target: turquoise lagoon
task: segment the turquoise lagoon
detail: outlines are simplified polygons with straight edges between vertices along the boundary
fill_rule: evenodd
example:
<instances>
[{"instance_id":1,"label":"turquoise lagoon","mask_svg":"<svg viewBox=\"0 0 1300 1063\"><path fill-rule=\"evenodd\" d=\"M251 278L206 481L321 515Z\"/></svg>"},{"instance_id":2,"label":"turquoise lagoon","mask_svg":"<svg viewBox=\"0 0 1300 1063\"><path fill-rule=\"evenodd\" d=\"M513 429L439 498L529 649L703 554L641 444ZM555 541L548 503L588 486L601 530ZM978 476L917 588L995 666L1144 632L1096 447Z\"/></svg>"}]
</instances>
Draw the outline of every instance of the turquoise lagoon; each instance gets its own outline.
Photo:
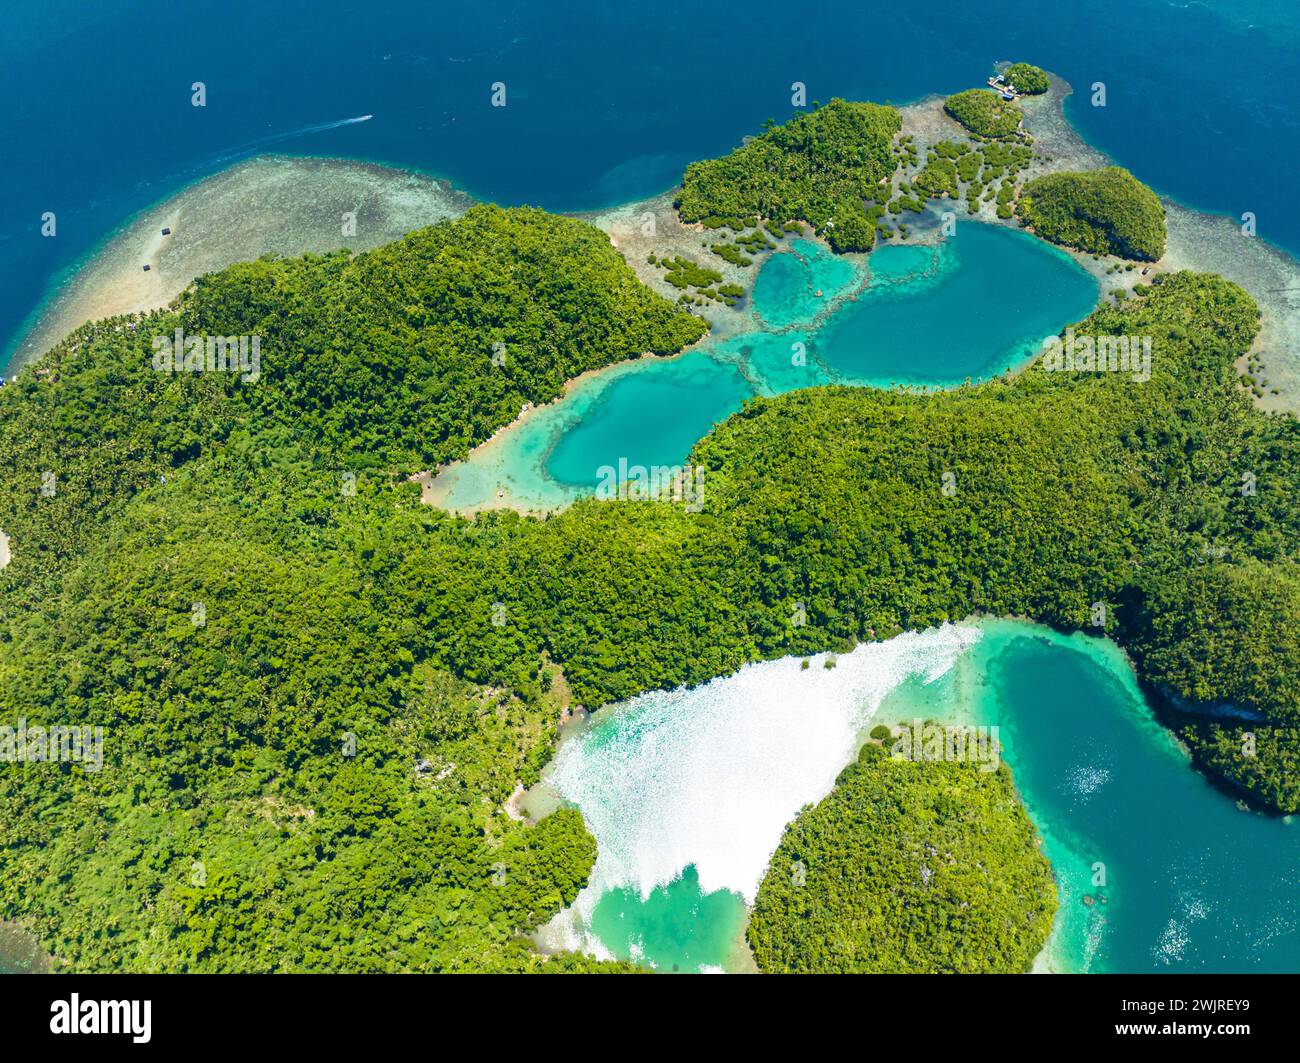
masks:
<instances>
[{"instance_id":1,"label":"turquoise lagoon","mask_svg":"<svg viewBox=\"0 0 1300 1063\"><path fill-rule=\"evenodd\" d=\"M695 443L750 398L826 384L947 387L990 378L1029 361L1043 339L1091 312L1099 296L1097 281L1061 251L1012 229L971 222L958 224L955 235L934 246L882 246L866 258L834 256L812 240L797 240L762 262L754 285L748 328L736 335L709 341L677 357L626 362L579 381L564 398L535 412L460 462L443 471L434 483L434 502L453 511L504 503L532 510L554 509L593 491L604 465L681 465Z\"/></svg>"},{"instance_id":2,"label":"turquoise lagoon","mask_svg":"<svg viewBox=\"0 0 1300 1063\"><path fill-rule=\"evenodd\" d=\"M1061 903L1053 938L1039 965L1048 970L1116 972L1294 972L1300 969L1300 829L1291 820L1249 812L1192 768L1188 754L1150 712L1126 658L1113 643L1081 634L1066 636L1024 623L986 620L981 641L944 677L927 689L909 683L881 707L881 720L957 717L998 728L1003 750L1056 873Z\"/></svg>"},{"instance_id":3,"label":"turquoise lagoon","mask_svg":"<svg viewBox=\"0 0 1300 1063\"><path fill-rule=\"evenodd\" d=\"M597 712L584 729L566 738L540 789L581 809L600 847L591 886L541 934L541 944L639 960L663 971L752 970L742 939L746 911L783 829L804 804L821 799L874 722L906 723L918 718L997 726L1002 750L1054 868L1061 904L1051 939L1035 967L1043 971L1294 971L1300 968L1300 826L1244 810L1192 769L1185 751L1151 715L1125 657L1112 643L1080 634L1064 635L1024 622L985 620L905 635L840 655L834 670L792 658L756 664L697 688L649 694Z\"/></svg>"}]
</instances>

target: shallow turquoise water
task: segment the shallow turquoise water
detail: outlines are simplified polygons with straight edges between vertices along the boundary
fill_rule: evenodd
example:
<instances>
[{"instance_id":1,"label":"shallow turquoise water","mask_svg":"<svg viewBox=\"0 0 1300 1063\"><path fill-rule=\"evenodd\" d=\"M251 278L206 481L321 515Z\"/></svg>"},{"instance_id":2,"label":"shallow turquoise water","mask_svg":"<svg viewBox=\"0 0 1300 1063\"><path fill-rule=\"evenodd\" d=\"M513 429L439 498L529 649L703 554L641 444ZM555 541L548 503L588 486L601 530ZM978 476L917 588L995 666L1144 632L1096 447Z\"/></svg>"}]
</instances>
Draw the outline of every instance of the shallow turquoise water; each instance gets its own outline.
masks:
<instances>
[{"instance_id":1,"label":"shallow turquoise water","mask_svg":"<svg viewBox=\"0 0 1300 1063\"><path fill-rule=\"evenodd\" d=\"M616 366L581 381L570 393L444 474L437 503L453 510L481 505L498 488L523 508L552 509L595 487L603 467L681 465L696 442L750 398L831 383L876 386L952 386L987 379L1030 360L1045 337L1088 314L1097 303L1098 283L1061 251L1018 231L974 222L958 223L955 234L936 247L886 245L863 258L834 255L811 240L796 240L762 262L753 287L750 329L670 359L644 359Z\"/></svg>"},{"instance_id":2,"label":"shallow turquoise water","mask_svg":"<svg viewBox=\"0 0 1300 1063\"><path fill-rule=\"evenodd\" d=\"M822 245L808 239L793 239L784 253L771 256L762 263L753 290L754 307L763 323L769 326L782 327L810 321L821 307L817 299L832 299L849 291L856 286L859 278L854 260L837 255ZM882 260L883 249L871 258L873 272Z\"/></svg>"},{"instance_id":3,"label":"shallow turquoise water","mask_svg":"<svg viewBox=\"0 0 1300 1063\"><path fill-rule=\"evenodd\" d=\"M737 673L691 689L650 693L598 712L579 731L568 733L529 806L539 815L560 800L579 808L599 850L589 883L572 905L543 929L539 943L551 950L579 949L654 963L658 970L747 969L753 966L740 938L746 902L752 900L784 828L804 806L822 799L856 750L872 710L906 675L941 675L976 640L977 632L949 627L864 646L838 657L834 668L790 658L747 666Z\"/></svg>"},{"instance_id":4,"label":"shallow turquoise water","mask_svg":"<svg viewBox=\"0 0 1300 1063\"><path fill-rule=\"evenodd\" d=\"M742 897L726 889L703 893L697 870L692 864L671 884L658 887L643 901L635 889L623 887L603 894L591 917L591 930L619 959L633 959L663 972L683 973L729 969L735 964L739 937L747 914Z\"/></svg>"},{"instance_id":5,"label":"shallow turquoise water","mask_svg":"<svg viewBox=\"0 0 1300 1063\"><path fill-rule=\"evenodd\" d=\"M621 457L647 465L679 463L697 440L741 406L755 392L735 365L715 359L703 352L692 352L671 361L647 362L642 372L626 375L609 386L575 426L561 435L545 463L545 473L563 485L594 486L601 466L617 466Z\"/></svg>"},{"instance_id":6,"label":"shallow turquoise water","mask_svg":"<svg viewBox=\"0 0 1300 1063\"><path fill-rule=\"evenodd\" d=\"M957 234L929 256L924 249L887 246L872 254L873 269L888 277L832 318L817 335L813 351L839 381L854 383L946 386L995 376L1035 355L1043 338L1089 313L1097 302L1098 286L1066 255L1021 232L979 224L958 224Z\"/></svg>"},{"instance_id":7,"label":"shallow turquoise water","mask_svg":"<svg viewBox=\"0 0 1300 1063\"><path fill-rule=\"evenodd\" d=\"M1188 756L1152 715L1122 654L1110 643L1080 635L1064 636L1026 624L998 621L984 624L984 638L948 675L924 691L914 684L881 707L881 719L962 716L999 729L1004 754L1056 873L1062 903L1053 940L1044 959L1054 969L1101 972L1238 971L1300 971L1300 829L1288 821L1247 812L1191 768Z\"/></svg>"},{"instance_id":8,"label":"shallow turquoise water","mask_svg":"<svg viewBox=\"0 0 1300 1063\"><path fill-rule=\"evenodd\" d=\"M1030 358L1044 337L1089 313L1097 300L1097 283L1064 254L1023 233L977 223L958 226L956 234L936 248L884 246L869 256L872 284L820 321L829 300L850 290L855 283L855 265L806 240L763 262L752 297L759 329L675 359L647 362L609 384L562 432L544 464L544 474L564 485L594 484L599 468L625 458L629 464L677 464L685 460L693 444L750 397L829 383L950 386L995 375Z\"/></svg>"}]
</instances>

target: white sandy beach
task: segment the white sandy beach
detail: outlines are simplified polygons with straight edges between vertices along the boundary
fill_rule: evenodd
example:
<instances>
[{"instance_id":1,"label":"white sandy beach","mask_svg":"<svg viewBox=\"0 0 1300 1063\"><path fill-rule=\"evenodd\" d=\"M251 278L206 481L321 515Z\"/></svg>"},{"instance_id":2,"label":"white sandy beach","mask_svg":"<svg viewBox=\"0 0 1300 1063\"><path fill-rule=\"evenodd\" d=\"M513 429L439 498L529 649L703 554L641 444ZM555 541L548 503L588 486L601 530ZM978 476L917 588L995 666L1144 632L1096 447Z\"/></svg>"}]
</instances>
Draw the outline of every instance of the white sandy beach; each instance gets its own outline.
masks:
<instances>
[{"instance_id":1,"label":"white sandy beach","mask_svg":"<svg viewBox=\"0 0 1300 1063\"><path fill-rule=\"evenodd\" d=\"M15 351L14 368L37 357L85 321L165 307L198 276L267 254L290 256L348 248L357 252L385 244L411 231L461 214L473 201L443 181L413 172L342 160L264 156L240 164L190 186L134 217L74 274L28 324L28 329ZM343 235L343 212L355 214L355 235Z\"/></svg>"}]
</instances>

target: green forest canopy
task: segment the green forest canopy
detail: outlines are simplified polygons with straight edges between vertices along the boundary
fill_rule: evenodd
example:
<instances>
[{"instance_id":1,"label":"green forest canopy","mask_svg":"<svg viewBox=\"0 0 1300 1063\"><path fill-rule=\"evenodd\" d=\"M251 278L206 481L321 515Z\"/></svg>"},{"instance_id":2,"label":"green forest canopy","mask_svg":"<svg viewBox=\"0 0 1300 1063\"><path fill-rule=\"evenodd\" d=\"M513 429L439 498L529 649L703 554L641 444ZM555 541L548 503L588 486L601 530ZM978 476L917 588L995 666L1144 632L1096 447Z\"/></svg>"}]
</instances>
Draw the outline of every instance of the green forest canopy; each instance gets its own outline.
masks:
<instances>
[{"instance_id":1,"label":"green forest canopy","mask_svg":"<svg viewBox=\"0 0 1300 1063\"><path fill-rule=\"evenodd\" d=\"M202 277L183 298L190 331L261 335L268 386L247 396L261 402L255 413L286 423L305 425L341 456L386 466L408 462L427 469L458 456L516 417L523 403L542 403L560 396L564 382L589 370L648 353L669 354L702 337L708 326L644 286L599 228L534 209L475 205L458 222L421 229L391 244L350 258L343 252L317 259L259 261L229 267L217 283ZM286 293L302 296L287 313Z\"/></svg>"},{"instance_id":2,"label":"green forest canopy","mask_svg":"<svg viewBox=\"0 0 1300 1063\"><path fill-rule=\"evenodd\" d=\"M1022 222L1045 240L1100 255L1115 255L1130 259L1156 261L1165 254L1165 210L1154 192L1122 167L1108 167L1099 171L1052 173L1025 183L1015 209Z\"/></svg>"},{"instance_id":3,"label":"green forest canopy","mask_svg":"<svg viewBox=\"0 0 1300 1063\"><path fill-rule=\"evenodd\" d=\"M832 386L754 401L703 439L692 458L708 470L704 512L664 504L585 501L543 521L503 512L466 521L423 506L404 473L465 452L527 396L548 394L550 357L585 365L584 337L610 336L606 351L669 350L698 336L700 323L635 285L595 229L532 211L485 208L350 261L338 255L238 266L207 277L168 310L87 325L0 391L0 526L13 536L14 560L0 575L0 702L31 725L87 723L105 728L105 768L0 771L0 918L23 920L65 967L82 970L423 970L584 968L580 957L541 961L521 936L574 897L590 870L594 847L576 814L525 827L499 811L517 780L531 781L553 748L555 716L570 697L588 706L727 673L749 660L838 649L978 613L1028 616L1064 629L1088 628L1097 602L1107 605L1105 630L1132 652L1143 680L1188 711L1165 715L1194 744L1199 764L1274 809L1300 810L1300 674L1294 564L1299 547L1300 432L1294 419L1261 415L1238 388L1231 366L1257 330L1257 307L1241 289L1215 276L1175 273L1093 313L1080 332L1153 337L1152 378L1042 370L931 396ZM255 384L217 373L162 375L151 369L152 339L186 331L263 335L263 375ZM480 336L523 348L509 396ZM1224 701L1252 714L1240 725L1192 714ZM452 342L408 352L395 339L437 329ZM566 281L575 245L606 265ZM789 624L794 601L805 603L807 624ZM42 470L57 472L57 491L42 493ZM346 334L373 335L380 357Z\"/></svg>"},{"instance_id":4,"label":"green forest canopy","mask_svg":"<svg viewBox=\"0 0 1300 1063\"><path fill-rule=\"evenodd\" d=\"M758 218L781 225L790 221L806 221L838 251L869 251L875 244L875 219L867 210L867 203L877 197L887 198L887 184L897 165L890 146L901 127L901 117L893 107L833 99L826 105L770 129L722 158L691 163L684 174L678 207L682 221L696 222L719 217Z\"/></svg>"},{"instance_id":5,"label":"green forest canopy","mask_svg":"<svg viewBox=\"0 0 1300 1063\"><path fill-rule=\"evenodd\" d=\"M817 805L807 807L786 829L758 892L746 933L760 971L784 973L1020 973L1028 971L1051 931L1058 900L1050 866L1038 847L1036 831L1018 798L1006 764L986 772L978 762L894 758L881 746L870 742L840 775L831 793Z\"/></svg>"},{"instance_id":6,"label":"green forest canopy","mask_svg":"<svg viewBox=\"0 0 1300 1063\"><path fill-rule=\"evenodd\" d=\"M945 100L944 109L953 119L978 136L991 139L1005 139L1013 136L1020 127L1021 115L1019 105L1013 100L1003 100L998 92L984 88L973 88L949 97Z\"/></svg>"},{"instance_id":7,"label":"green forest canopy","mask_svg":"<svg viewBox=\"0 0 1300 1063\"><path fill-rule=\"evenodd\" d=\"M1015 87L1017 91L1027 95L1040 95L1046 93L1050 87L1050 80L1046 72L1034 65L1022 62L1012 63L1003 73L1007 82Z\"/></svg>"}]
</instances>

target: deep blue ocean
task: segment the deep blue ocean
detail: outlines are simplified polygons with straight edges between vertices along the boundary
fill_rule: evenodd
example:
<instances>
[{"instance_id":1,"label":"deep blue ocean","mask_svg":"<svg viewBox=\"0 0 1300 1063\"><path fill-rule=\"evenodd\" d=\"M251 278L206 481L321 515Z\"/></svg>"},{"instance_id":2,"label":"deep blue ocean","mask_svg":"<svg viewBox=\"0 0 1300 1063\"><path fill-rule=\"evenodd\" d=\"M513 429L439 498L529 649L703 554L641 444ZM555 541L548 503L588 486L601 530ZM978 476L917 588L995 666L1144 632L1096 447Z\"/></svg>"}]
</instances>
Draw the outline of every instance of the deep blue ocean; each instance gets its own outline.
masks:
<instances>
[{"instance_id":1,"label":"deep blue ocean","mask_svg":"<svg viewBox=\"0 0 1300 1063\"><path fill-rule=\"evenodd\" d=\"M791 82L805 82L810 100L838 96L900 103L977 84L997 59L1024 59L1056 71L1077 87L1068 114L1085 137L1162 191L1194 207L1232 215L1255 212L1261 238L1300 252L1300 216L1292 209L1300 151L1300 8L1291 0L1115 0L958 3L934 0L918 6L839 0L807 5L751 0L715 11L678 0L601 4L400 2L396 0L6 0L0 48L0 350L9 351L22 322L64 274L135 212L248 155L267 152L353 157L437 173L484 199L570 210L605 206L669 188L689 160L726 151L765 120L789 115ZM207 107L190 106L191 83L206 83ZM56 239L39 233L45 210L59 218ZM490 107L491 85L507 86L508 107ZM1106 84L1107 107L1091 106L1089 87ZM330 129L328 124L366 114L373 121Z\"/></svg>"}]
</instances>

